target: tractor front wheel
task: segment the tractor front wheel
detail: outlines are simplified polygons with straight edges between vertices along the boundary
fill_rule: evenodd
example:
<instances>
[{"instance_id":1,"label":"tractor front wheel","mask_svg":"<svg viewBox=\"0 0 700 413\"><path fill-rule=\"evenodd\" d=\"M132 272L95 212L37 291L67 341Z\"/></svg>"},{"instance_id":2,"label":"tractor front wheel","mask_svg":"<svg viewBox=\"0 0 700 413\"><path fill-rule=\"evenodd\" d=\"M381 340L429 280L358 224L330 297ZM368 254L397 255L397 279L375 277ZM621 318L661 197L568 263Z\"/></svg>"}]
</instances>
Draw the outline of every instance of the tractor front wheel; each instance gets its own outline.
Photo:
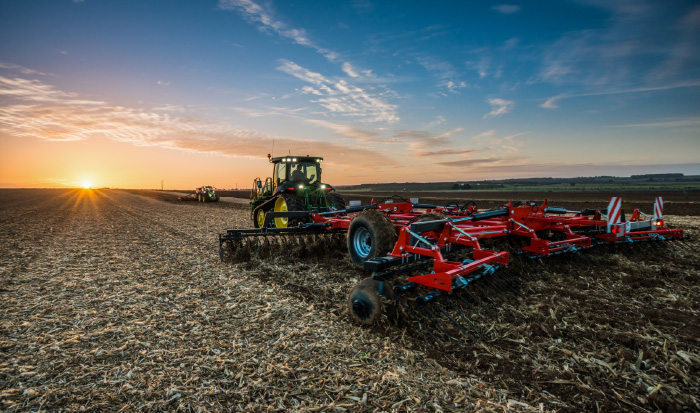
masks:
<instances>
[{"instance_id":1,"label":"tractor front wheel","mask_svg":"<svg viewBox=\"0 0 700 413\"><path fill-rule=\"evenodd\" d=\"M259 208L254 211L254 220L253 218L255 228L262 228L264 225L266 212L261 208Z\"/></svg>"},{"instance_id":2,"label":"tractor front wheel","mask_svg":"<svg viewBox=\"0 0 700 413\"><path fill-rule=\"evenodd\" d=\"M304 202L298 196L290 194L283 194L278 196L275 202L274 208L274 212L301 211L305 211ZM284 228L297 226L301 221L297 218L278 217L274 219L276 228Z\"/></svg>"},{"instance_id":3,"label":"tractor front wheel","mask_svg":"<svg viewBox=\"0 0 700 413\"><path fill-rule=\"evenodd\" d=\"M396 229L390 219L384 214L375 210L366 210L361 212L351 221L347 235L347 245L350 258L354 265L360 268L364 268L364 262L372 258L382 256L392 251L397 239Z\"/></svg>"}]
</instances>

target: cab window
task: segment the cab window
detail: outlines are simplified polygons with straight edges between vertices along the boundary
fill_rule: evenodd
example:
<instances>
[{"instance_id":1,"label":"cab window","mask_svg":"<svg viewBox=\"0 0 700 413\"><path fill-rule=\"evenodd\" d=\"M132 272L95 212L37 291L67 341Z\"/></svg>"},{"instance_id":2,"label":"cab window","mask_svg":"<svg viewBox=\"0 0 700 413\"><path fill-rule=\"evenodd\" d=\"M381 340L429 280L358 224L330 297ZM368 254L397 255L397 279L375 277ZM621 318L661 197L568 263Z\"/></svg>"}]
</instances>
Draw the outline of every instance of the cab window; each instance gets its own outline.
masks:
<instances>
[{"instance_id":1,"label":"cab window","mask_svg":"<svg viewBox=\"0 0 700 413\"><path fill-rule=\"evenodd\" d=\"M316 183L319 179L319 175L318 171L317 164L313 163L295 163L290 165L290 180L294 182L310 184Z\"/></svg>"},{"instance_id":2,"label":"cab window","mask_svg":"<svg viewBox=\"0 0 700 413\"><path fill-rule=\"evenodd\" d=\"M287 180L286 174L287 164L283 163L279 163L275 165L275 179L277 184L280 184L279 183Z\"/></svg>"}]
</instances>

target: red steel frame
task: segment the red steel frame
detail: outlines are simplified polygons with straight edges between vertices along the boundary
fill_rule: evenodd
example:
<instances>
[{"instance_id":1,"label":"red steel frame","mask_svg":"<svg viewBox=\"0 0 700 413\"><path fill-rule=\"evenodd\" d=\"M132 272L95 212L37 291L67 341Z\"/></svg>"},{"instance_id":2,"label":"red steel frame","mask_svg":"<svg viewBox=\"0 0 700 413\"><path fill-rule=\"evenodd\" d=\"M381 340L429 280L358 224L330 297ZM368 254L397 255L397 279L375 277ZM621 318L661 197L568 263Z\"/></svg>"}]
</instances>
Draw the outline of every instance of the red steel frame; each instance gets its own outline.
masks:
<instances>
[{"instance_id":1,"label":"red steel frame","mask_svg":"<svg viewBox=\"0 0 700 413\"><path fill-rule=\"evenodd\" d=\"M510 202L505 206L507 213L503 216L475 221L469 218L476 213L475 207L464 211L453 211L448 208L439 208L416 211L410 202L377 204L377 209L387 215L395 225L398 233L398 239L389 257L408 257L412 254L433 259L433 271L428 274L409 277L408 281L430 288L451 292L456 278L477 272L488 266L499 265L507 266L509 262L509 252L483 249L479 243L479 239L514 236L530 239L530 244L521 250L539 256L543 256L589 248L593 245L594 239L587 235L577 234L574 230L608 230L608 218L598 210L592 215L566 211L563 215L547 215L548 203L547 199L540 205L532 204L515 206ZM666 228L661 218L644 220L642 211L635 210L628 222L612 224L610 232L595 234L596 243L616 243L675 238L683 239L683 230ZM450 215L451 220L445 222L441 231L430 231L418 234L411 231L411 224L415 218L427 212L442 212ZM463 263L446 260L443 256L442 249L454 245L472 247L472 261ZM312 214L313 222L326 224L329 229L348 229L353 216L340 216ZM550 231L564 234L564 240L554 241L540 238L537 232Z\"/></svg>"}]
</instances>

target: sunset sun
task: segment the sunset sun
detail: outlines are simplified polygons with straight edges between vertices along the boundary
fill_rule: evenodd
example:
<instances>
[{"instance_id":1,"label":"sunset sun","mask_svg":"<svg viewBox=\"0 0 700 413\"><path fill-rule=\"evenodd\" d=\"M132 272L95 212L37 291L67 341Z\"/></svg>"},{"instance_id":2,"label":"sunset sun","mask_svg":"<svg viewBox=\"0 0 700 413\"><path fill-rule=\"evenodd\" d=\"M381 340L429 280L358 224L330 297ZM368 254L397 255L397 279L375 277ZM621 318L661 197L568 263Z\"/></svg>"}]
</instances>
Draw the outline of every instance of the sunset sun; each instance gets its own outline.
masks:
<instances>
[{"instance_id":1,"label":"sunset sun","mask_svg":"<svg viewBox=\"0 0 700 413\"><path fill-rule=\"evenodd\" d=\"M92 182L88 180L84 180L82 183L82 187L85 189L90 189L92 186Z\"/></svg>"}]
</instances>

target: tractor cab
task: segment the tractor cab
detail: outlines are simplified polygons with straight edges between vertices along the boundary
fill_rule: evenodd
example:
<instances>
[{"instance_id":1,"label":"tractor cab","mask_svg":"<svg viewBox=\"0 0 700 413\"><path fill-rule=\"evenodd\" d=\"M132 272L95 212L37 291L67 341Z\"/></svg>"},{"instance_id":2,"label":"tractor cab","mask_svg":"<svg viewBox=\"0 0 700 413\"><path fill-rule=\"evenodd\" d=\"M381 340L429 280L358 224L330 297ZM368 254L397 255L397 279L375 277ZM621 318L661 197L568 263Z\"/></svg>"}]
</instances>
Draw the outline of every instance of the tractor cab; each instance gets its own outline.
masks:
<instances>
[{"instance_id":1,"label":"tractor cab","mask_svg":"<svg viewBox=\"0 0 700 413\"><path fill-rule=\"evenodd\" d=\"M345 203L341 196L333 192L334 188L322 182L321 178L323 158L308 156L291 156L273 157L268 155L269 162L273 164L273 174L263 182L260 178L255 178L251 195L251 210L256 227L263 226L265 214L269 211L279 212L290 211L304 211L325 212L331 210L345 210ZM291 224L286 218L275 218L275 224L277 228L286 227Z\"/></svg>"},{"instance_id":2,"label":"tractor cab","mask_svg":"<svg viewBox=\"0 0 700 413\"><path fill-rule=\"evenodd\" d=\"M289 156L285 157L270 158L270 162L274 164L273 178L275 189L274 194L289 190L302 189L306 186L317 186L321 185L321 163L323 159L319 157L293 157Z\"/></svg>"},{"instance_id":3,"label":"tractor cab","mask_svg":"<svg viewBox=\"0 0 700 413\"><path fill-rule=\"evenodd\" d=\"M264 182L259 178L255 179L251 195L251 199L257 199L261 197L266 197L275 196L281 193L303 193L310 189L316 189L331 190L330 185L323 184L321 180L321 175L322 169L320 164L324 158L305 156L306 157L294 156L277 157L273 158L269 156L269 162L274 164L272 177L268 177Z\"/></svg>"}]
</instances>

